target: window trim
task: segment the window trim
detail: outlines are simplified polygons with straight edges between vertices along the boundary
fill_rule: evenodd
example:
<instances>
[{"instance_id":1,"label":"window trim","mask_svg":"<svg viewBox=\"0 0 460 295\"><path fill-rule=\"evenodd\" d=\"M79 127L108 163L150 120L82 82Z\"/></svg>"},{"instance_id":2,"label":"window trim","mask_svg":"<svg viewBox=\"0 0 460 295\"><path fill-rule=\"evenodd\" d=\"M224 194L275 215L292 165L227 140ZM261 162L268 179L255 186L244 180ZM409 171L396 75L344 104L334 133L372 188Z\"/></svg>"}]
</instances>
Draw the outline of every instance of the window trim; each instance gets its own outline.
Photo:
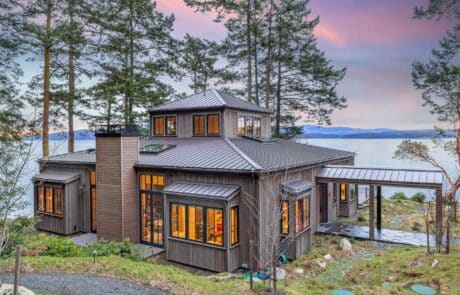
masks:
<instances>
[{"instance_id":1,"label":"window trim","mask_svg":"<svg viewBox=\"0 0 460 295\"><path fill-rule=\"evenodd\" d=\"M281 218L280 223L281 223L280 227L280 231L282 236L286 236L290 234L290 214L289 210L290 208L290 201L283 199L281 201ZM287 232L284 232L283 229L284 229L283 226L283 205L286 204L287 204Z\"/></svg>"},{"instance_id":2,"label":"window trim","mask_svg":"<svg viewBox=\"0 0 460 295\"><path fill-rule=\"evenodd\" d=\"M295 200L295 206L294 210L295 220L295 234L298 235L311 228L311 194L302 197ZM309 208L308 217L308 225L305 225L304 222L305 218L304 213L305 204L304 206L306 199L308 199L308 210ZM297 221L299 217L297 215L297 202L301 202L301 209L300 207L301 213L301 220L300 218L301 225L298 229L297 226Z\"/></svg>"},{"instance_id":3,"label":"window trim","mask_svg":"<svg viewBox=\"0 0 460 295\"><path fill-rule=\"evenodd\" d=\"M152 135L155 136L165 136L165 125L164 116L152 116ZM163 125L162 132L161 134L157 133L156 132L155 119L161 119Z\"/></svg>"},{"instance_id":4,"label":"window trim","mask_svg":"<svg viewBox=\"0 0 460 295\"><path fill-rule=\"evenodd\" d=\"M239 206L237 205L230 207L230 246L234 246L239 245L240 241L239 225L240 221L239 214ZM233 238L232 233L234 225L232 222L232 211L235 210L236 210L236 226L235 230L236 236L236 242L233 242Z\"/></svg>"},{"instance_id":5,"label":"window trim","mask_svg":"<svg viewBox=\"0 0 460 295\"><path fill-rule=\"evenodd\" d=\"M211 136L216 136L221 134L221 117L220 113L210 113L206 114L206 135ZM218 132L216 133L210 133L209 130L209 123L208 125L209 120L209 116L217 116L218 118L217 122L218 126Z\"/></svg>"},{"instance_id":6,"label":"window trim","mask_svg":"<svg viewBox=\"0 0 460 295\"><path fill-rule=\"evenodd\" d=\"M42 215L46 215L61 218L63 218L65 214L64 213L64 196L63 192L64 190L62 185L54 184L50 183L47 183L43 184L37 184L36 187L36 213ZM52 199L51 203L52 207L52 212L46 212L47 202L46 194L47 188L52 190L53 194L52 195ZM56 213L55 203L56 203L54 195L54 190L57 190L60 198L61 203L60 204L60 209L61 213L60 214ZM43 199L44 211L40 210L39 209L39 193L40 187L43 188Z\"/></svg>"},{"instance_id":7,"label":"window trim","mask_svg":"<svg viewBox=\"0 0 460 295\"><path fill-rule=\"evenodd\" d=\"M345 203L349 201L349 195L348 190L349 188L347 183L340 183L339 188L339 196L340 202ZM346 186L345 187L344 192L345 190L345 199L342 199L342 185Z\"/></svg>"},{"instance_id":8,"label":"window trim","mask_svg":"<svg viewBox=\"0 0 460 295\"><path fill-rule=\"evenodd\" d=\"M151 132L152 136L161 137L173 137L177 136L177 114L166 114L164 115L153 115L151 121L152 119L152 128ZM174 134L167 134L168 129L167 126L167 118L169 117L174 117L176 126ZM159 119L157 118L161 118L163 123L163 127L162 134L157 134L155 129L155 119Z\"/></svg>"},{"instance_id":9,"label":"window trim","mask_svg":"<svg viewBox=\"0 0 460 295\"><path fill-rule=\"evenodd\" d=\"M206 136L207 127L206 124L206 114L192 114L192 119L193 123L192 130L193 136ZM195 133L195 117L203 117L203 122L204 124L203 129L203 133Z\"/></svg>"},{"instance_id":10,"label":"window trim","mask_svg":"<svg viewBox=\"0 0 460 295\"><path fill-rule=\"evenodd\" d=\"M159 194L163 194L164 186L165 188L166 184L165 180L166 178L164 174L160 173L151 173L139 172L138 175L137 180L138 178L138 189L139 193L142 192L149 192ZM150 185L151 183L151 189L143 188L141 188L141 175L148 176L150 176L151 180ZM158 190L154 189L153 176L160 177L160 175L163 179L163 186L162 190Z\"/></svg>"},{"instance_id":11,"label":"window trim","mask_svg":"<svg viewBox=\"0 0 460 295\"><path fill-rule=\"evenodd\" d=\"M96 233L97 231L97 218L96 220L97 214L97 174L96 170L91 169L90 172L90 226L91 232ZM95 176L95 181L93 184L92 180L92 176L93 172ZM94 209L93 207L93 196L95 200ZM94 197L93 194L93 188L95 191Z\"/></svg>"},{"instance_id":12,"label":"window trim","mask_svg":"<svg viewBox=\"0 0 460 295\"><path fill-rule=\"evenodd\" d=\"M262 135L262 116L257 114L243 113L238 113L237 116L236 125L237 123L236 130L236 135L240 137L245 136L252 137L256 136L261 137ZM254 121L256 120L260 122L260 134L255 136L254 131ZM247 128L247 124L246 123L247 119L251 119L252 121L252 133L250 134L246 132ZM238 130L239 128L239 124L240 118L244 118L243 134L239 134Z\"/></svg>"},{"instance_id":13,"label":"window trim","mask_svg":"<svg viewBox=\"0 0 460 295\"><path fill-rule=\"evenodd\" d=\"M219 249L225 248L225 232L226 226L225 217L225 208L219 207L213 207L209 206L192 204L177 202L169 202L169 235L168 239L173 239L187 242L194 243L201 245L204 245L212 247L221 248ZM189 206L199 207L203 207L203 218L204 238L203 242L191 239L189 239L189 235L188 226L189 222L188 210ZM208 243L208 239L207 235L208 231L208 218L207 210L209 209L220 210L222 213L222 244ZM185 205L185 238L177 237L172 235L172 205Z\"/></svg>"}]
</instances>

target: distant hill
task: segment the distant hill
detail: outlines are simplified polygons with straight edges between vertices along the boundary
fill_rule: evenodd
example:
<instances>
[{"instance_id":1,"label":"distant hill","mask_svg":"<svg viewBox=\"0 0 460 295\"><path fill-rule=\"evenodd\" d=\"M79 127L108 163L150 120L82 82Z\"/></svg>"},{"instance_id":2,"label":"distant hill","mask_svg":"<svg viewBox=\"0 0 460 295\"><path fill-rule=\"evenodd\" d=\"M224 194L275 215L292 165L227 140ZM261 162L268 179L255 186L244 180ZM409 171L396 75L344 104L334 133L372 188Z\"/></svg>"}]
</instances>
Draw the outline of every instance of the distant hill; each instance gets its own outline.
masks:
<instances>
[{"instance_id":1,"label":"distant hill","mask_svg":"<svg viewBox=\"0 0 460 295\"><path fill-rule=\"evenodd\" d=\"M84 129L80 129L82 130L77 130L73 133L75 133L75 140L95 140L95 136L93 131ZM66 140L68 136L68 132L56 132L50 134L49 139L54 141L55 140ZM29 137L29 139L37 140L41 140L41 136L35 136L32 138Z\"/></svg>"},{"instance_id":2,"label":"distant hill","mask_svg":"<svg viewBox=\"0 0 460 295\"><path fill-rule=\"evenodd\" d=\"M365 139L394 138L431 138L438 133L434 130L398 130L382 128L370 129L366 129L346 127L327 127L312 125L305 125L303 128L303 133L302 137L307 138L361 138ZM454 137L455 135L453 131L446 132L446 137Z\"/></svg>"}]
</instances>

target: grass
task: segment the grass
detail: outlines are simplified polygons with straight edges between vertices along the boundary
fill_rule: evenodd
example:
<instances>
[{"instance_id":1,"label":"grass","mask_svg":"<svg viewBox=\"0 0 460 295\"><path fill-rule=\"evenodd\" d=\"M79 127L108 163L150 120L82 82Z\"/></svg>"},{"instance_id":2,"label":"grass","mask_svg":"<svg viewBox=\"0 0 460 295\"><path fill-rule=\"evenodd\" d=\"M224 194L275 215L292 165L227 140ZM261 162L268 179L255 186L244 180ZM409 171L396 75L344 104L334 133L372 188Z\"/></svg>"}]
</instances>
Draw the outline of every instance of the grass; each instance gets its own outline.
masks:
<instances>
[{"instance_id":1,"label":"grass","mask_svg":"<svg viewBox=\"0 0 460 295\"><path fill-rule=\"evenodd\" d=\"M436 254L428 257L424 248L402 246L350 239L353 249L353 254L342 252L340 245L341 237L331 236L315 236L312 247L309 252L284 267L288 275L286 280L278 282L278 289L283 294L330 294L333 289L340 288L352 290L357 294L414 294L408 289L412 283L422 283L432 286L441 294L460 294L460 249L457 245L449 255ZM22 271L28 273L48 273L89 274L122 279L159 289L172 294L255 294L250 291L248 282L243 280L241 274L229 279L210 278L209 272L193 270L155 258L140 261L114 256L97 257L94 263L92 257L55 257L43 255L46 248L43 243L49 242L50 237L40 234L31 236L26 244L22 264ZM7 271L13 271L14 258L0 259L0 267ZM333 258L324 269L320 268L314 260L322 258L329 253ZM256 283L256 293L265 293L265 288L262 283ZM303 268L304 274L296 274L295 269ZM434 267L430 267L435 258L440 263Z\"/></svg>"},{"instance_id":2,"label":"grass","mask_svg":"<svg viewBox=\"0 0 460 295\"><path fill-rule=\"evenodd\" d=\"M388 199L382 198L382 227L384 228L393 229L416 232L426 232L425 217L424 211L426 204L417 202L409 199ZM341 222L358 225L368 225L369 212L369 208L360 209L358 217L346 218L341 218ZM460 222L457 222L452 225L452 235L456 237L460 237ZM434 234L434 222L433 219L430 223L430 231ZM432 204L433 216L434 218L434 204Z\"/></svg>"}]
</instances>

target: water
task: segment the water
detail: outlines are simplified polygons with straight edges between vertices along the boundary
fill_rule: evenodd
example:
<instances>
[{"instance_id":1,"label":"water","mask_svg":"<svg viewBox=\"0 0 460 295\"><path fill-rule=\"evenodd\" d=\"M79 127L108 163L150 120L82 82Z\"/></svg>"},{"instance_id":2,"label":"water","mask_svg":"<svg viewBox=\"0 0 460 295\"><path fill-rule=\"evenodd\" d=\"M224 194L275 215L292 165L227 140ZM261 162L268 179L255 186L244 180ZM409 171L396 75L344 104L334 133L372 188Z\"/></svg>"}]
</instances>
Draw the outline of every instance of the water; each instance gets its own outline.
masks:
<instances>
[{"instance_id":1,"label":"water","mask_svg":"<svg viewBox=\"0 0 460 295\"><path fill-rule=\"evenodd\" d=\"M392 158L394 152L401 139L309 139L304 141L310 144L356 152L355 165L364 166L392 167L399 168L410 168L433 169L432 165L410 160L398 160ZM34 141L34 153L28 165L27 174L22 178L22 183L29 186L27 193L23 198L29 205L19 214L33 215L33 189L30 183L33 176L38 173L38 166L36 161L41 155L41 141ZM460 172L456 164L454 157L441 150L434 150L435 157L447 170L451 175L455 176ZM422 192L426 194L428 198L434 198L434 191L428 190L405 188L383 187L382 192L385 197L389 197L395 193L400 191L410 196L417 192ZM66 141L50 141L50 154L54 155L65 153L67 149ZM77 140L75 150L83 150L95 147L95 140ZM432 147L434 146L429 139L421 139L420 141ZM457 193L458 198L460 193Z\"/></svg>"}]
</instances>

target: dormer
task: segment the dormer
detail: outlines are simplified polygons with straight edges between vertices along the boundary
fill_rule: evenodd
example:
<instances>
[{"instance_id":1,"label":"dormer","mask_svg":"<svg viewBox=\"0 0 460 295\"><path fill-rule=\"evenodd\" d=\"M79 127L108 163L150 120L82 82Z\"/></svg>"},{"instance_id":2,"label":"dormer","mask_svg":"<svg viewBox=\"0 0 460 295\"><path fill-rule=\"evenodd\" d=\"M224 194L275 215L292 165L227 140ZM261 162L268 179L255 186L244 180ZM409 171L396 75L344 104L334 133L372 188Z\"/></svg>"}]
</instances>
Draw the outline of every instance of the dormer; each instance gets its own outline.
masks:
<instances>
[{"instance_id":1,"label":"dormer","mask_svg":"<svg viewBox=\"0 0 460 295\"><path fill-rule=\"evenodd\" d=\"M218 90L212 89L161 105L150 111L150 127L152 137L228 137L245 136L270 137L271 133L270 120L270 111L255 104L242 100Z\"/></svg>"}]
</instances>

